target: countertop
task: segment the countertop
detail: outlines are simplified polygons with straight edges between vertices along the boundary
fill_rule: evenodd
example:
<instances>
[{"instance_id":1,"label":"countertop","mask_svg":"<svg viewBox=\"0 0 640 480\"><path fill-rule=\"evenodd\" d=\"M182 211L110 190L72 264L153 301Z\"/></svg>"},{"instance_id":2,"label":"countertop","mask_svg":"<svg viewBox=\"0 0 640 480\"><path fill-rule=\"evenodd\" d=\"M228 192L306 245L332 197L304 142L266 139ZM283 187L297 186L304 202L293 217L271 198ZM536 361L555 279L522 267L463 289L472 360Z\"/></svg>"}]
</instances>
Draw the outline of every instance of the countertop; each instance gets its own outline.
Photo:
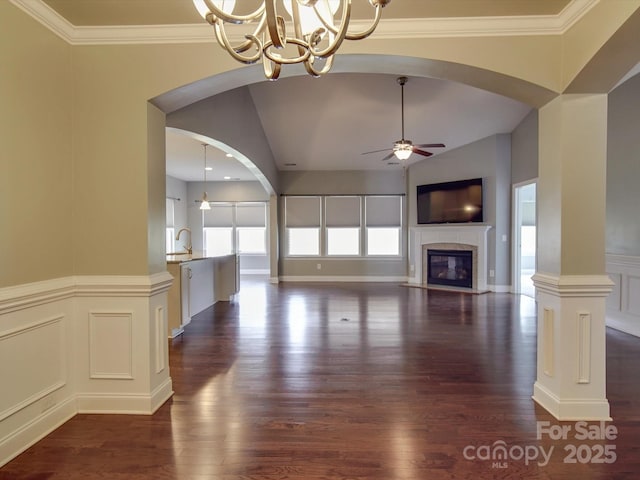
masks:
<instances>
[{"instance_id":1,"label":"countertop","mask_svg":"<svg viewBox=\"0 0 640 480\"><path fill-rule=\"evenodd\" d=\"M177 264L194 261L201 260L221 258L232 256L234 256L237 254L232 254L212 256L206 256L201 252L195 252L195 251L191 254L166 254L166 260L167 264Z\"/></svg>"}]
</instances>

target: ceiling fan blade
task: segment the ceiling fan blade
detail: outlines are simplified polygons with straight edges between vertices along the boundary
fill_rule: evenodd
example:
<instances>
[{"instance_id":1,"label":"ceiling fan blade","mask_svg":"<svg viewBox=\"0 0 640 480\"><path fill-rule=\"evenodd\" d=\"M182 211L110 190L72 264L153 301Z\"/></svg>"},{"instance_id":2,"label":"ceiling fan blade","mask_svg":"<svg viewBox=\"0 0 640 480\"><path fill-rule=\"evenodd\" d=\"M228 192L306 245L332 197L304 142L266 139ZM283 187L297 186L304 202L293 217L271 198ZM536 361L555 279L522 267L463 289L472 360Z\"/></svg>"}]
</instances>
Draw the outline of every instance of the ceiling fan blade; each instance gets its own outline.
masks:
<instances>
[{"instance_id":1,"label":"ceiling fan blade","mask_svg":"<svg viewBox=\"0 0 640 480\"><path fill-rule=\"evenodd\" d=\"M416 147L425 148L445 148L445 145L441 143L435 143L431 144L425 144L415 145Z\"/></svg>"},{"instance_id":2,"label":"ceiling fan blade","mask_svg":"<svg viewBox=\"0 0 640 480\"><path fill-rule=\"evenodd\" d=\"M392 149L388 148L384 148L386 149L382 149L373 151L365 152L361 153L361 155L369 154L373 153L377 153L385 151L388 151Z\"/></svg>"},{"instance_id":3,"label":"ceiling fan blade","mask_svg":"<svg viewBox=\"0 0 640 480\"><path fill-rule=\"evenodd\" d=\"M394 157L396 155L393 152L383 158L381 161L386 161Z\"/></svg>"},{"instance_id":4,"label":"ceiling fan blade","mask_svg":"<svg viewBox=\"0 0 640 480\"><path fill-rule=\"evenodd\" d=\"M417 154L422 155L426 157L429 157L433 155L433 153L426 151L424 151L414 147L412 150L412 152Z\"/></svg>"}]
</instances>

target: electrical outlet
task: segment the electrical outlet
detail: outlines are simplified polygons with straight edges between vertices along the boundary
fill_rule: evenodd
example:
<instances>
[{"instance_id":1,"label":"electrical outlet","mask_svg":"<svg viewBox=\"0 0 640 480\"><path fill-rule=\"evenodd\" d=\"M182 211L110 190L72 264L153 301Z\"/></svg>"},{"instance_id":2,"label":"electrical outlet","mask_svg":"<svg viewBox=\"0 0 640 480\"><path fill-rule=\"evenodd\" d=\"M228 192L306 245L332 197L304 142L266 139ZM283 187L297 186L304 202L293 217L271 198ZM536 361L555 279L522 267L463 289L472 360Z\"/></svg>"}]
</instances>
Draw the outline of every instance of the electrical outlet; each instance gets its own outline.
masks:
<instances>
[{"instance_id":1,"label":"electrical outlet","mask_svg":"<svg viewBox=\"0 0 640 480\"><path fill-rule=\"evenodd\" d=\"M496 277L495 276L495 270L491 269L490 271L489 269L489 276L492 278Z\"/></svg>"},{"instance_id":2,"label":"electrical outlet","mask_svg":"<svg viewBox=\"0 0 640 480\"><path fill-rule=\"evenodd\" d=\"M410 272L414 272L415 271L415 267L414 264L411 264L410 267Z\"/></svg>"},{"instance_id":3,"label":"electrical outlet","mask_svg":"<svg viewBox=\"0 0 640 480\"><path fill-rule=\"evenodd\" d=\"M317 265L317 270L321 270L321 265L319 262Z\"/></svg>"},{"instance_id":4,"label":"electrical outlet","mask_svg":"<svg viewBox=\"0 0 640 480\"><path fill-rule=\"evenodd\" d=\"M507 242L507 235L505 234L502 235L502 240L503 242Z\"/></svg>"}]
</instances>

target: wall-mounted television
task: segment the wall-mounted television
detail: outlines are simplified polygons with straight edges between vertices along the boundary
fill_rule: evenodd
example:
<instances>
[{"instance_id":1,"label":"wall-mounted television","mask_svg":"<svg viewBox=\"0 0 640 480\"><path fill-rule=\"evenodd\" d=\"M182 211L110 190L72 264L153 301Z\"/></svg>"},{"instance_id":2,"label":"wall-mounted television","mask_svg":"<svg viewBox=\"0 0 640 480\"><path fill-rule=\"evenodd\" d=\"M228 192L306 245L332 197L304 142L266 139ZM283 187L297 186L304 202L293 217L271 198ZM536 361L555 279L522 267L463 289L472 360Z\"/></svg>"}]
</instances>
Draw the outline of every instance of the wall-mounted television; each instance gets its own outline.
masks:
<instances>
[{"instance_id":1,"label":"wall-mounted television","mask_svg":"<svg viewBox=\"0 0 640 480\"><path fill-rule=\"evenodd\" d=\"M454 223L483 222L483 178L476 178L464 180L417 186L417 224Z\"/></svg>"}]
</instances>

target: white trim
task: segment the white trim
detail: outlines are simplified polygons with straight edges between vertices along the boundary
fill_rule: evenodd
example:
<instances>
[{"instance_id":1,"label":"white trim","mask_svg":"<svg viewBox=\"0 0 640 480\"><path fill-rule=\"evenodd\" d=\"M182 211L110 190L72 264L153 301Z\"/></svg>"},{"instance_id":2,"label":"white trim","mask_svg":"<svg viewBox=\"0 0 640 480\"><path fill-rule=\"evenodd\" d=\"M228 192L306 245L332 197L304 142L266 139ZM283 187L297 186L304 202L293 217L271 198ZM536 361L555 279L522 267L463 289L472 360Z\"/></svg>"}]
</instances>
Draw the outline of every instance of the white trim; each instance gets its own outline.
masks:
<instances>
[{"instance_id":1,"label":"white trim","mask_svg":"<svg viewBox=\"0 0 640 480\"><path fill-rule=\"evenodd\" d=\"M512 184L512 193L511 197L512 213L512 242L511 249L512 267L511 271L512 279L512 288L511 292L515 294L522 294L521 277L521 231L520 227L522 214L520 207L519 197L518 193L520 188L525 187L532 184L536 186L536 198L537 196L537 188L538 178ZM537 258L537 250L536 255Z\"/></svg>"},{"instance_id":2,"label":"white trim","mask_svg":"<svg viewBox=\"0 0 640 480\"><path fill-rule=\"evenodd\" d=\"M173 395L172 382L170 378L168 378L149 394L132 394L110 393L91 394L79 393L76 395L77 413L87 414L91 413L110 414L136 414L151 415L165 402Z\"/></svg>"},{"instance_id":3,"label":"white trim","mask_svg":"<svg viewBox=\"0 0 640 480\"><path fill-rule=\"evenodd\" d=\"M148 276L71 276L19 285L0 288L0 315L14 311L77 296L116 296L150 297L168 291L174 278L166 271Z\"/></svg>"},{"instance_id":4,"label":"white trim","mask_svg":"<svg viewBox=\"0 0 640 480\"><path fill-rule=\"evenodd\" d=\"M267 275L270 273L270 269L240 269L240 275Z\"/></svg>"},{"instance_id":5,"label":"white trim","mask_svg":"<svg viewBox=\"0 0 640 480\"><path fill-rule=\"evenodd\" d=\"M504 36L561 35L565 33L600 1L598 0L572 0L559 14L552 15L434 18L382 19L371 38L382 39ZM74 26L41 0L9 0L16 6L72 45L154 44L198 43L215 42L212 27L205 23L197 24L169 25L98 26L94 27ZM234 28L229 37L232 42L243 40L245 35L253 31L245 25ZM370 21L351 21L354 32L368 27Z\"/></svg>"},{"instance_id":6,"label":"white trim","mask_svg":"<svg viewBox=\"0 0 640 480\"><path fill-rule=\"evenodd\" d=\"M614 284L611 280L608 275L559 275L540 273L537 272L532 278L537 291L543 291L549 294L560 297L606 297L611 291Z\"/></svg>"},{"instance_id":7,"label":"white trim","mask_svg":"<svg viewBox=\"0 0 640 480\"><path fill-rule=\"evenodd\" d=\"M375 282L377 283L382 282L397 283L395 282L406 283L407 281L407 277L401 276L288 276L279 276L279 281L284 282Z\"/></svg>"},{"instance_id":8,"label":"white trim","mask_svg":"<svg viewBox=\"0 0 640 480\"><path fill-rule=\"evenodd\" d=\"M72 276L20 285L0 288L0 319L7 330L0 333L0 340L17 337L21 334L44 326L62 324L60 351L62 358L60 375L51 381L44 379L12 401L0 414L0 466L16 456L80 411L151 414L173 394L168 368L166 350L153 352L153 348L166 347L166 294L174 278L166 271L146 276ZM96 372L91 362L99 341L91 336L91 320L97 314L125 316L129 348L127 363L114 362L115 368ZM23 348L29 348L29 339L22 341ZM102 388L110 388L112 393L104 393ZM133 351L134 342L142 342ZM147 338L149 345L143 345Z\"/></svg>"},{"instance_id":9,"label":"white trim","mask_svg":"<svg viewBox=\"0 0 640 480\"><path fill-rule=\"evenodd\" d=\"M512 286L510 285L499 285L487 284L487 289L492 292L497 293L512 293Z\"/></svg>"},{"instance_id":10,"label":"white trim","mask_svg":"<svg viewBox=\"0 0 640 480\"><path fill-rule=\"evenodd\" d=\"M534 388L533 400L544 408L558 420L563 421L611 421L609 404L606 399L602 400L562 399L555 395L541 384L536 381Z\"/></svg>"},{"instance_id":11,"label":"white trim","mask_svg":"<svg viewBox=\"0 0 640 480\"><path fill-rule=\"evenodd\" d=\"M71 396L52 407L0 440L0 467L13 459L59 427L77 414L75 397Z\"/></svg>"},{"instance_id":12,"label":"white trim","mask_svg":"<svg viewBox=\"0 0 640 480\"><path fill-rule=\"evenodd\" d=\"M42 281L19 285L0 288L0 315L6 314L14 311L60 300L73 297L75 293L75 283L73 277L66 277L55 279Z\"/></svg>"},{"instance_id":13,"label":"white trim","mask_svg":"<svg viewBox=\"0 0 640 480\"><path fill-rule=\"evenodd\" d=\"M468 245L476 247L474 275L474 284L473 288L479 291L486 291L488 287L487 282L488 263L487 246L487 233L493 226L483 223L476 224L445 224L423 225L410 227L409 264L413 266L412 274L409 278L409 283L416 284L422 284L425 280L423 276L423 245L438 243L451 243Z\"/></svg>"}]
</instances>

